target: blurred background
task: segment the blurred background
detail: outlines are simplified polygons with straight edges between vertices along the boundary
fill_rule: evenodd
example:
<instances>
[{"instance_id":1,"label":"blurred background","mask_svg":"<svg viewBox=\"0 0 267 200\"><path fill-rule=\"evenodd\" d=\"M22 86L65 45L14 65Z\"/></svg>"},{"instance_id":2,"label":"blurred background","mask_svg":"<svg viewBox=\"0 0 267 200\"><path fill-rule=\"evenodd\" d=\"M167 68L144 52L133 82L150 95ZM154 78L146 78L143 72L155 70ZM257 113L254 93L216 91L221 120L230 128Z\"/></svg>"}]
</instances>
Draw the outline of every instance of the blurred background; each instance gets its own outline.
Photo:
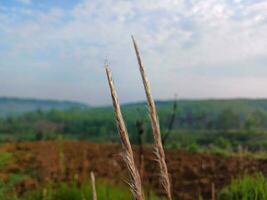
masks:
<instances>
[{"instance_id":1,"label":"blurred background","mask_svg":"<svg viewBox=\"0 0 267 200\"><path fill-rule=\"evenodd\" d=\"M266 91L267 59L267 0L164 0L142 0L138 1L122 0L0 0L0 180L0 198L4 200L83 200L92 199L90 172L94 171L96 178L98 199L132 199L131 194L125 182L129 176L120 156L121 150L104 65L106 59L110 66L135 154L136 162L143 182L146 199L164 199L164 192L157 178L158 172L153 155L153 138L144 91L131 38L134 35L140 49L159 115L163 142L172 183L172 191L175 199L189 200L202 199L220 200L243 199L263 200L267 198L266 164L267 136L267 95Z\"/></svg>"}]
</instances>

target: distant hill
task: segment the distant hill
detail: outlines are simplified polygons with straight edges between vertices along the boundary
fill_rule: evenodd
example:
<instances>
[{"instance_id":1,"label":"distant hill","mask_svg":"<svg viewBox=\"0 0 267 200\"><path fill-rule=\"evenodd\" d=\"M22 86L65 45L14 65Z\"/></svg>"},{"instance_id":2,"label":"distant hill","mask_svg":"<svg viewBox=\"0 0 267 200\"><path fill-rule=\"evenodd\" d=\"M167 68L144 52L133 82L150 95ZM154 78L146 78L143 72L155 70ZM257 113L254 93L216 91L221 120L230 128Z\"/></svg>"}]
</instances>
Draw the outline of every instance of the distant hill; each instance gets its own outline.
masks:
<instances>
[{"instance_id":1,"label":"distant hill","mask_svg":"<svg viewBox=\"0 0 267 200\"><path fill-rule=\"evenodd\" d=\"M229 143L236 148L240 143L251 149L267 149L267 99L208 99L206 100L178 100L174 117L173 110L174 101L156 101L157 108L160 124L162 131L162 135L166 134L170 126L172 130L169 140L169 145L179 145L183 147L188 147L192 144L196 144L205 147L217 142L219 145ZM0 98L0 112L2 116L6 116L10 114L26 113L25 114L6 118L4 117L0 118L0 142L3 141L54 139L60 134L67 138L82 139L89 139L101 142L115 142L119 141L112 105L97 107L90 107L90 109L82 109L89 106L80 103L61 101L53 101L26 99ZM122 111L127 127L131 141L136 144L139 142L136 125L140 124L144 127L145 131L143 138L147 143L152 143L153 139L146 102L141 102L122 104ZM48 110L45 112L38 112L37 109ZM216 141L221 138L226 141Z\"/></svg>"},{"instance_id":2,"label":"distant hill","mask_svg":"<svg viewBox=\"0 0 267 200\"><path fill-rule=\"evenodd\" d=\"M236 99L205 99L201 100L183 99L178 100L177 105L177 110L180 114L193 113L199 113L204 112L210 115L216 115L226 109L230 109L237 113L248 113L255 110L260 110L267 113L267 99L252 99L238 98ZM86 104L77 102L69 101L48 100L20 98L0 97L0 116L15 115L38 110L42 110L46 111L51 109L66 110L72 108L93 108ZM145 101L140 102L122 104L122 109L128 113L147 111L147 106ZM157 100L156 103L159 112L169 113L172 109L173 101L161 101ZM100 112L113 111L111 104L110 106L96 107L97 110L100 109Z\"/></svg>"},{"instance_id":3,"label":"distant hill","mask_svg":"<svg viewBox=\"0 0 267 200\"><path fill-rule=\"evenodd\" d=\"M186 99L179 99L177 102L178 110L185 112L186 111L197 112L201 112L215 113L220 112L225 109L231 109L235 112L240 113L247 113L252 111L255 110L267 111L267 99L252 99L240 98L232 99L228 98L230 99L202 99L198 100ZM155 101L156 105L158 109L171 109L173 105L173 101ZM127 109L128 108L136 109L138 108L142 108L146 107L146 102L138 102L134 103L124 104L123 107Z\"/></svg>"},{"instance_id":4,"label":"distant hill","mask_svg":"<svg viewBox=\"0 0 267 200\"><path fill-rule=\"evenodd\" d=\"M212 127L219 123L218 121L220 117L234 117L238 118L241 124L245 123L246 119L253 115L253 117L257 116L255 120L260 120L259 118L264 117L264 125L267 129L267 99L244 99L238 98L236 99L212 99L194 100L182 99L177 101L177 105L176 114L174 125L176 127L184 127L182 128L196 127L200 128L202 125L209 124L213 123ZM148 115L147 114L148 109L147 108L146 102L136 102L138 103L125 104L122 106L125 116L129 115L141 118ZM159 116L162 123L167 123L172 112L174 101L155 101Z\"/></svg>"},{"instance_id":5,"label":"distant hill","mask_svg":"<svg viewBox=\"0 0 267 200\"><path fill-rule=\"evenodd\" d=\"M0 116L14 115L39 110L45 110L43 111L54 109L64 110L72 108L88 108L88 105L82 103L69 101L48 100L35 99L25 98L20 98L4 97L0 97Z\"/></svg>"}]
</instances>

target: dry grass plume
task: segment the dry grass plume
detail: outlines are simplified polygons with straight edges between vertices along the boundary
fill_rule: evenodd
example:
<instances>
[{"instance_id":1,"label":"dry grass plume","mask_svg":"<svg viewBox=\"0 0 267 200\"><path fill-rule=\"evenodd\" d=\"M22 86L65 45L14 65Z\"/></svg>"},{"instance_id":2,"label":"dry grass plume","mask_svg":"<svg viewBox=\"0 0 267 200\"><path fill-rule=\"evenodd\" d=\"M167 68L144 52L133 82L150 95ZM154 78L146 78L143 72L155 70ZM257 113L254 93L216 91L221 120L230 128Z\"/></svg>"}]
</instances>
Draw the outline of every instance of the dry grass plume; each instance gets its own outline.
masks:
<instances>
[{"instance_id":1,"label":"dry grass plume","mask_svg":"<svg viewBox=\"0 0 267 200\"><path fill-rule=\"evenodd\" d=\"M141 59L138 47L135 41L133 35L132 38L139 66L140 71L142 78L147 100L152 128L154 139L156 152L157 160L159 164L162 184L168 199L170 200L172 199L171 190L171 186L167 167L165 159L165 155L162 143L159 123L155 104L153 99L151 93L150 85L145 72L144 66Z\"/></svg>"},{"instance_id":2,"label":"dry grass plume","mask_svg":"<svg viewBox=\"0 0 267 200\"><path fill-rule=\"evenodd\" d=\"M93 200L97 200L96 183L95 185L95 176L93 172L90 173L91 177L92 188L92 192Z\"/></svg>"},{"instance_id":3,"label":"dry grass plume","mask_svg":"<svg viewBox=\"0 0 267 200\"><path fill-rule=\"evenodd\" d=\"M120 106L115 88L114 84L113 83L111 72L107 64L106 63L105 68L106 72L110 89L116 119L117 123L118 131L120 135L121 142L123 150L123 156L124 160L129 172L130 178L130 183L131 189L135 199L138 200L143 200L144 198L142 194L141 179L135 164L134 159L133 153L129 139L128 134L123 117L121 111Z\"/></svg>"}]
</instances>

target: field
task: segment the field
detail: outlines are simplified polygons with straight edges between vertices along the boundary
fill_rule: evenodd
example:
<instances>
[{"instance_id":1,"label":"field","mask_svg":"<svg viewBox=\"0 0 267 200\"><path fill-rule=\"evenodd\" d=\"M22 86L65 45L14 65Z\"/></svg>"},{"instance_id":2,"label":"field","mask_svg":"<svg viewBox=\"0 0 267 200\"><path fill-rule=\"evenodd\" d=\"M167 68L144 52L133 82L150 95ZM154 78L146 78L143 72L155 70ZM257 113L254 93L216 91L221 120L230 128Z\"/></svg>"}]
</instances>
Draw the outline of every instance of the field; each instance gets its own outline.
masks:
<instances>
[{"instance_id":1,"label":"field","mask_svg":"<svg viewBox=\"0 0 267 200\"><path fill-rule=\"evenodd\" d=\"M15 174L19 174L23 177L19 179L14 183L15 191L20 197L50 182L70 182L75 180L78 185L89 180L89 172L94 171L98 180L106 180L115 185L121 185L125 184L123 180L127 180L127 171L122 160L120 155L121 149L119 145L109 144L97 144L89 142L75 141L66 141L61 140L57 141L27 142L3 144L0 149L1 161L0 176L4 183L8 183L11 176ZM173 188L174 197L185 200L198 199L199 195L206 199L211 199L211 188L214 183L216 191L220 191L223 187L230 183L233 178L243 174L252 174L260 171L264 174L266 174L267 165L266 161L249 159L240 156L230 157L226 157L196 153L191 153L180 150L170 150L166 152L167 160ZM143 180L145 184L146 192L153 191L160 196L163 192L157 180L158 172L157 166L153 155L153 149L148 146L144 148L144 165ZM136 158L138 154L138 148L135 146Z\"/></svg>"},{"instance_id":2,"label":"field","mask_svg":"<svg viewBox=\"0 0 267 200\"><path fill-rule=\"evenodd\" d=\"M109 107L100 107L96 108L70 102L61 104L60 102L31 100L15 100L5 99L2 106L11 105L20 108L18 113L5 111L0 119L0 199L7 200L92 200L92 194L90 172L95 173L98 199L120 200L133 198L129 187L127 183L131 182L123 157L123 149L119 143L120 139L116 126L113 109ZM156 102L159 116L163 141L173 197L178 200L215 200L229 200L246 198L246 200L262 200L267 189L266 175L267 141L266 123L267 115L267 100L230 99L232 100L188 100ZM122 108L134 152L135 163L141 177L145 198L151 200L164 199L166 192L159 179L160 171L153 145L154 141L145 103L139 103L123 105ZM26 105L33 110L24 109Z\"/></svg>"},{"instance_id":3,"label":"field","mask_svg":"<svg viewBox=\"0 0 267 200\"><path fill-rule=\"evenodd\" d=\"M15 99L2 99L3 107L10 105L20 108L18 113L4 111L0 120L0 199L7 200L91 200L93 194L90 173L94 172L96 179L96 184L98 199L122 200L127 199L133 199L128 183L132 184L124 159L125 153L119 141L121 140L114 118L114 110L110 107L89 107L85 105L69 102L61 102ZM173 199L182 200L233 200L245 198L247 200L260 200L265 199L267 167L267 134L266 130L267 100L230 99L228 100L188 100L156 102L161 127L162 141L164 146ZM166 198L166 192L159 177L161 173L155 153L153 133L145 104L141 103L122 105L122 110L128 130L130 140L133 145L135 163L141 178L145 199L154 200Z\"/></svg>"}]
</instances>

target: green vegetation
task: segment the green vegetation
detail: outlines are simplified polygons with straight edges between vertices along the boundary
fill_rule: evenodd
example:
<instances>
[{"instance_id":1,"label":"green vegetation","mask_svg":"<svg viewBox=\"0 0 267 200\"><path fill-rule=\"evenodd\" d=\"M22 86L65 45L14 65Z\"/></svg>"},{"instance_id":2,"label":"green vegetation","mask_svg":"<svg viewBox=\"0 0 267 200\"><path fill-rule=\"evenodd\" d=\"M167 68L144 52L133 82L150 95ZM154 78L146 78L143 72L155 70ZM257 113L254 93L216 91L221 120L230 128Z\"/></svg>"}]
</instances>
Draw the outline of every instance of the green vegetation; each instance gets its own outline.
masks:
<instances>
[{"instance_id":1,"label":"green vegetation","mask_svg":"<svg viewBox=\"0 0 267 200\"><path fill-rule=\"evenodd\" d=\"M11 162L12 156L12 154L8 152L2 151L0 153L0 169L1 169Z\"/></svg>"},{"instance_id":2,"label":"green vegetation","mask_svg":"<svg viewBox=\"0 0 267 200\"><path fill-rule=\"evenodd\" d=\"M5 199L9 200L9 196L10 197L8 194L8 198L6 197L8 193L9 194L14 194L15 192L15 185L20 182L29 178L30 176L25 172L20 171L18 172L6 173L6 175L4 176L8 177L4 180L2 176L0 179L0 199L3 200L1 199L5 200ZM12 153L4 151L1 151L0 154L0 170L5 170L5 168L7 168L14 162L13 155Z\"/></svg>"},{"instance_id":3,"label":"green vegetation","mask_svg":"<svg viewBox=\"0 0 267 200\"><path fill-rule=\"evenodd\" d=\"M233 180L231 184L222 190L219 195L219 200L260 200L267 199L267 181L264 176L260 173L259 173L252 176L248 176L248 175L244 176L244 177Z\"/></svg>"},{"instance_id":4,"label":"green vegetation","mask_svg":"<svg viewBox=\"0 0 267 200\"><path fill-rule=\"evenodd\" d=\"M80 186L73 182L74 183L51 183L35 191L31 191L26 193L22 196L18 197L15 193L12 197L12 195L6 195L0 196L2 200L92 200L91 182L85 183ZM133 199L132 195L129 189L126 185L114 185L107 181L103 180L99 180L96 185L97 191L97 195L99 200L122 200L129 199L129 200ZM158 197L154 194L151 193L150 200L158 200L163 199Z\"/></svg>"},{"instance_id":5,"label":"green vegetation","mask_svg":"<svg viewBox=\"0 0 267 200\"><path fill-rule=\"evenodd\" d=\"M177 108L171 131L169 129L169 123L172 117L172 113L173 101L157 102L157 105L163 137L168 131L170 134L165 144L167 148L184 148L193 151L211 151L220 154L227 154L237 150L238 145L250 151L261 151L267 149L267 100L257 100L236 99L232 100L182 100L177 102ZM99 142L118 142L119 140L112 107L88 108L78 106L67 109L55 109L39 110L19 115L0 118L0 141L46 140L56 139L60 135L65 138L74 139L87 139ZM144 125L143 142L148 143L153 142L149 120L145 103L139 103L135 104L128 104L121 107L123 111L129 132L132 144L138 144L140 140L137 133L136 123L141 121Z\"/></svg>"},{"instance_id":6,"label":"green vegetation","mask_svg":"<svg viewBox=\"0 0 267 200\"><path fill-rule=\"evenodd\" d=\"M8 175L8 180L5 182L4 183L1 179L0 182L0 199L3 200L15 200L15 198L13 198L13 195L15 195L15 188L14 188L17 183L28 178L28 176L23 174L13 174L13 173ZM12 195L7 195L10 194Z\"/></svg>"},{"instance_id":7,"label":"green vegetation","mask_svg":"<svg viewBox=\"0 0 267 200\"><path fill-rule=\"evenodd\" d=\"M173 118L173 102L157 102L157 106L163 137L163 139L166 133L170 133L166 140L165 147L173 149L185 149L191 152L211 152L218 155L226 156L234 154L244 156L257 156L257 158L267 158L267 122L267 100L255 100L237 99L235 100L214 100L192 101L178 101L175 113L175 118ZM58 146L60 158L59 164L62 172L64 172L64 151L61 140L66 139L85 139L92 140L96 142L118 142L119 140L112 107L91 108L79 106L67 107L60 109L64 107L56 107L33 109L32 112L22 112L18 115L10 115L0 118L0 142L15 141L58 140ZM54 200L59 199L64 200L73 199L82 200L91 199L91 188L90 183L85 183L79 186L75 183L52 183L38 187L36 191L30 191L21 196L12 196L15 192L14 187L17 183L31 178L31 171L24 172L20 170L17 174L13 173L7 175L8 177L0 181L0 199L7 200ZM248 200L267 199L266 181L261 173L253 176L245 176L235 180L218 194L221 200ZM122 110L126 121L132 144L138 144L141 142L149 144L153 142L153 137L151 133L151 129L146 106L143 102L136 104L130 104L122 106ZM102 180L98 180L97 185L98 195L99 199L132 199L132 196L127 186L118 186ZM3 169L13 161L13 155L8 152L0 152L0 169ZM141 141L138 132L137 125L144 130ZM173 123L170 127L170 118ZM158 199L156 196L149 199Z\"/></svg>"}]
</instances>

